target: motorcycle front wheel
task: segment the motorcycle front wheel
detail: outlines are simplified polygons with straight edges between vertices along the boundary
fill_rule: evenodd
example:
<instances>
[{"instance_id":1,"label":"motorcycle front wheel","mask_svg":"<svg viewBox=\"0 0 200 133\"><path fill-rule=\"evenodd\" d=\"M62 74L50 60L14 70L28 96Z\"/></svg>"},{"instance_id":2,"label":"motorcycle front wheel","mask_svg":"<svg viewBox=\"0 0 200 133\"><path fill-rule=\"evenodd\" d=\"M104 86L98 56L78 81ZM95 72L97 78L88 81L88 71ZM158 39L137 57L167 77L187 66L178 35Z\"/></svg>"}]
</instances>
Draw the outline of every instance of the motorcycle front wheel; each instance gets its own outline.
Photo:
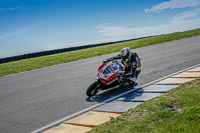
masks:
<instances>
[{"instance_id":1,"label":"motorcycle front wheel","mask_svg":"<svg viewBox=\"0 0 200 133\"><path fill-rule=\"evenodd\" d=\"M100 88L100 83L97 81L94 82L87 88L86 95L90 97L91 97L98 93L98 91Z\"/></svg>"}]
</instances>

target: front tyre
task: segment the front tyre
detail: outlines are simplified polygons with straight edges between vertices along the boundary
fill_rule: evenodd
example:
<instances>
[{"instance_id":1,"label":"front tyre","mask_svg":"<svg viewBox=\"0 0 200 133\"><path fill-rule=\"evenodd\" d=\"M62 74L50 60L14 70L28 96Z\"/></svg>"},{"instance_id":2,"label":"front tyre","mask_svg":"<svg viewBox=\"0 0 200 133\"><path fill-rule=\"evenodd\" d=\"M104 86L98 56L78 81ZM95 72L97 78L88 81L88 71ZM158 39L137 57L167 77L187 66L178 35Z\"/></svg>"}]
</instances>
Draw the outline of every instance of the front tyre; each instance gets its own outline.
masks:
<instances>
[{"instance_id":1,"label":"front tyre","mask_svg":"<svg viewBox=\"0 0 200 133\"><path fill-rule=\"evenodd\" d=\"M100 88L100 83L97 81L96 81L92 83L88 88L86 92L86 95L89 97L91 97L95 95L96 93L97 95L97 93Z\"/></svg>"}]
</instances>

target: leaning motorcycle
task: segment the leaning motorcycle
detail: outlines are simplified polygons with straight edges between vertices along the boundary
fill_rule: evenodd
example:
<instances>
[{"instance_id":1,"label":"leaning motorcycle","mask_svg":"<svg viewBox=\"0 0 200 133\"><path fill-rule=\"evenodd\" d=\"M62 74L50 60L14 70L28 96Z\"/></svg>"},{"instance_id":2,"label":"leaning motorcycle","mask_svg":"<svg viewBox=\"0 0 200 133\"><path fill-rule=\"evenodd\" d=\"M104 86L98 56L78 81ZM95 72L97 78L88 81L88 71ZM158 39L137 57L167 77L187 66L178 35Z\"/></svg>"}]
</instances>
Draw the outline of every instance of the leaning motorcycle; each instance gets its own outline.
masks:
<instances>
[{"instance_id":1,"label":"leaning motorcycle","mask_svg":"<svg viewBox=\"0 0 200 133\"><path fill-rule=\"evenodd\" d=\"M132 86L134 83L133 84L131 80L125 78L124 76L125 70L125 66L121 63L116 60L114 60L112 61L103 63L98 69L97 77L96 81L95 81L87 88L86 93L87 96L91 97L98 93L101 90L103 90L117 86L123 87L126 84L128 84ZM136 75L137 73L139 74L141 70L141 65L140 58L137 58L138 62L136 70Z\"/></svg>"}]
</instances>

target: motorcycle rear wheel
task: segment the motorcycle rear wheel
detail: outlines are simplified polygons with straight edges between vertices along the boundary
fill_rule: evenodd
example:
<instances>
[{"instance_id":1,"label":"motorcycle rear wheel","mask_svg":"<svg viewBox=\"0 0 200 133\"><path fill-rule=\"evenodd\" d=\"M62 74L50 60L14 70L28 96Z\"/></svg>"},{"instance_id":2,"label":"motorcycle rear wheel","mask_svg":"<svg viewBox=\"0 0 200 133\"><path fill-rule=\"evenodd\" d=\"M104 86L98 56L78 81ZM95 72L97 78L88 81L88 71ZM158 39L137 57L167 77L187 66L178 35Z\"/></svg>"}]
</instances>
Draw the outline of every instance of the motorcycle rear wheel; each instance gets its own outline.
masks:
<instances>
[{"instance_id":1,"label":"motorcycle rear wheel","mask_svg":"<svg viewBox=\"0 0 200 133\"><path fill-rule=\"evenodd\" d=\"M87 88L86 95L90 97L91 97L98 93L98 91L100 88L100 83L97 81L94 82Z\"/></svg>"}]
</instances>

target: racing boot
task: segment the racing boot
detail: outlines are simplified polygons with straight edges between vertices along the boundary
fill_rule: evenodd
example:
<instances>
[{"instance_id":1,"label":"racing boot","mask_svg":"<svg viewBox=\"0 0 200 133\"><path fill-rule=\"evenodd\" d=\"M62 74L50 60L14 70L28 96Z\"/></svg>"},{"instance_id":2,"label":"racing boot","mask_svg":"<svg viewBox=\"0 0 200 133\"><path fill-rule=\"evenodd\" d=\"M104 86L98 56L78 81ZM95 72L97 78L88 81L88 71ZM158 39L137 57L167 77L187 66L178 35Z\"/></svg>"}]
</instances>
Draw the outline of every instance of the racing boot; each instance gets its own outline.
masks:
<instances>
[{"instance_id":1,"label":"racing boot","mask_svg":"<svg viewBox=\"0 0 200 133\"><path fill-rule=\"evenodd\" d=\"M134 87L138 85L137 81L136 83L136 78L134 77L129 79L129 84Z\"/></svg>"}]
</instances>

